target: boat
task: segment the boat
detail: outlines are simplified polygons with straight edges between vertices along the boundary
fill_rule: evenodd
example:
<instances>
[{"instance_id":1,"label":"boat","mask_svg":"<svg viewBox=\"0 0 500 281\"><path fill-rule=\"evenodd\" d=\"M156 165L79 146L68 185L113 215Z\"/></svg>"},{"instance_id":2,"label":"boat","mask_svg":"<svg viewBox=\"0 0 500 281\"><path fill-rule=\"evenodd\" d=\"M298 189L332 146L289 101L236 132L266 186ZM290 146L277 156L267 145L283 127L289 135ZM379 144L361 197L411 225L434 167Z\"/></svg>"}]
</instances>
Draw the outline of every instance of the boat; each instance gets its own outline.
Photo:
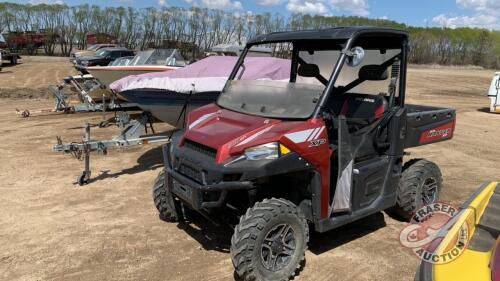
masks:
<instances>
[{"instance_id":1,"label":"boat","mask_svg":"<svg viewBox=\"0 0 500 281\"><path fill-rule=\"evenodd\" d=\"M128 77L117 81L111 84L110 88L120 96L136 104L144 111L150 112L153 116L162 121L180 128L184 127L181 117L184 108L185 117L192 109L215 102L224 87L231 72L239 57L227 56L210 56L183 68L168 72L154 73ZM245 60L245 70L241 76L242 80L288 80L290 76L291 60L267 57L250 57Z\"/></svg>"},{"instance_id":2,"label":"boat","mask_svg":"<svg viewBox=\"0 0 500 281\"><path fill-rule=\"evenodd\" d=\"M435 245L433 254L428 256L433 258L432 262L422 261L416 273L414 281L468 281L472 280L483 281L500 281L500 182L488 182L483 185L459 208L457 213L440 229L433 234Z\"/></svg>"},{"instance_id":3,"label":"boat","mask_svg":"<svg viewBox=\"0 0 500 281\"><path fill-rule=\"evenodd\" d=\"M87 67L86 70L103 85L108 88L111 83L122 78L132 75L136 75L153 72L161 72L174 70L186 65L185 61L178 49L155 49L153 50L141 51L132 59L129 57L125 57L118 59L108 66L97 66Z\"/></svg>"}]
</instances>

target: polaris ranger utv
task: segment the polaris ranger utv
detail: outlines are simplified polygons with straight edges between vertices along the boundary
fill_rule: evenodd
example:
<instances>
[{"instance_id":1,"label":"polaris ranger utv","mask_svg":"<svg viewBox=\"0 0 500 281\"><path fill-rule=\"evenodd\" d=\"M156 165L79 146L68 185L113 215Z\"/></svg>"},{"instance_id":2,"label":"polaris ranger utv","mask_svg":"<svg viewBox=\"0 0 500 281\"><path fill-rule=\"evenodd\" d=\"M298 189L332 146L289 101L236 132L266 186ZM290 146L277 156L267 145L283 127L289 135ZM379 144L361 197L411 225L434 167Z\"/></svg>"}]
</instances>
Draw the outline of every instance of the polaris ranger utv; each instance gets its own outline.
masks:
<instances>
[{"instance_id":1,"label":"polaris ranger utv","mask_svg":"<svg viewBox=\"0 0 500 281\"><path fill-rule=\"evenodd\" d=\"M303 261L309 237L309 225L316 231L324 232L386 209L404 218L409 218L414 210L437 200L442 184L441 172L435 164L426 160L413 160L403 163L404 149L451 139L455 128L455 110L405 104L405 95L408 49L408 35L406 31L369 27L349 27L320 30L274 33L258 36L248 42L216 104L207 105L189 113L185 129L174 134L171 143L163 147L165 167L156 180L153 192L155 205L163 218L173 221L183 220L195 211L214 221L237 218L231 242L231 258L237 274L244 280L289 280ZM286 50L278 52L291 58L291 72L289 81L239 80L244 70L247 52L254 46L272 46Z\"/></svg>"}]
</instances>

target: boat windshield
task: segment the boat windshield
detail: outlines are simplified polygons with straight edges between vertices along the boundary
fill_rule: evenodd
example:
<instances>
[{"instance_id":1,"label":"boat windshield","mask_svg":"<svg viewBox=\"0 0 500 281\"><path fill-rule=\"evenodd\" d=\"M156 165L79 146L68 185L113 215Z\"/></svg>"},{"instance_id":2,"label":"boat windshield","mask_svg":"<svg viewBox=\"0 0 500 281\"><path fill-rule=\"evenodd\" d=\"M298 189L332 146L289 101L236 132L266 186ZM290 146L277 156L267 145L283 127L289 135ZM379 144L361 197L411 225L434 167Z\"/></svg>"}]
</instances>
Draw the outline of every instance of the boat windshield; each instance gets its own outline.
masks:
<instances>
[{"instance_id":1,"label":"boat windshield","mask_svg":"<svg viewBox=\"0 0 500 281\"><path fill-rule=\"evenodd\" d=\"M167 66L185 66L186 63L179 50L175 49L156 49L152 50L148 50L139 52L133 60L129 64L129 66L158 65Z\"/></svg>"},{"instance_id":2,"label":"boat windshield","mask_svg":"<svg viewBox=\"0 0 500 281\"><path fill-rule=\"evenodd\" d=\"M341 54L341 44L336 40L327 49L323 44L294 47L292 43L282 43L267 47L273 48L273 57L291 58L293 48L298 51L296 58L291 60L298 61L299 67L298 75L291 72L288 80L262 80L258 79L252 80L239 80L245 70L245 66L249 60L249 55L245 58L234 80L229 80L218 99L218 105L224 108L242 113L272 118L295 119L305 119L310 117L313 113L326 86L327 80L330 76Z\"/></svg>"},{"instance_id":3,"label":"boat windshield","mask_svg":"<svg viewBox=\"0 0 500 281\"><path fill-rule=\"evenodd\" d=\"M128 56L126 57L122 57L117 59L109 64L109 66L126 66L130 65L131 61L135 58L132 56Z\"/></svg>"},{"instance_id":4,"label":"boat windshield","mask_svg":"<svg viewBox=\"0 0 500 281\"><path fill-rule=\"evenodd\" d=\"M101 50L96 51L96 56L100 56L104 57L109 54L109 50L103 49L99 49Z\"/></svg>"}]
</instances>

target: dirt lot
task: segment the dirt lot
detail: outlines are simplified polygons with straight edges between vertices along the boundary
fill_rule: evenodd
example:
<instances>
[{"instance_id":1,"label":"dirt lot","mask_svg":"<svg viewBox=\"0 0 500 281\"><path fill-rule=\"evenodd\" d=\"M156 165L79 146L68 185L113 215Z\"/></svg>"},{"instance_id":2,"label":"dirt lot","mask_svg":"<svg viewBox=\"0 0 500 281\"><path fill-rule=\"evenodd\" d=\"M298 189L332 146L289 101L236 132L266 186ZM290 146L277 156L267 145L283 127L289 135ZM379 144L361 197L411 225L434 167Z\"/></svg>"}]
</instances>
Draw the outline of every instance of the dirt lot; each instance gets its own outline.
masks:
<instances>
[{"instance_id":1,"label":"dirt lot","mask_svg":"<svg viewBox=\"0 0 500 281\"><path fill-rule=\"evenodd\" d=\"M189 224L169 224L159 219L151 199L151 186L161 167L161 152L158 146L147 146L121 151L111 151L109 157L95 156L92 163L94 182L84 187L75 186L74 182L81 170L82 162L50 151L57 135L68 141L77 141L81 139L83 124L87 121L94 123L100 121L100 114L48 115L20 120L14 112L15 108L48 108L53 104L49 98L34 99L49 83L55 83L73 71L66 59L25 59L23 64L15 67L6 67L0 74L0 116L2 121L0 129L0 205L0 280L234 280L233 271L228 252L230 230L209 225L202 220ZM500 116L484 112L489 103L485 95L493 71L472 70L411 68L409 72L409 101L413 103L455 107L459 113L455 139L451 141L412 150L412 158L424 157L438 163L443 171L445 183L442 199L458 204L465 200L483 181L500 178L498 166L500 137ZM380 213L362 221L328 233L312 235L304 269L295 280L412 280L418 261L410 252L398 243L398 234L405 224ZM106 129L94 129L93 136L97 138L110 137L118 131Z\"/></svg>"}]
</instances>

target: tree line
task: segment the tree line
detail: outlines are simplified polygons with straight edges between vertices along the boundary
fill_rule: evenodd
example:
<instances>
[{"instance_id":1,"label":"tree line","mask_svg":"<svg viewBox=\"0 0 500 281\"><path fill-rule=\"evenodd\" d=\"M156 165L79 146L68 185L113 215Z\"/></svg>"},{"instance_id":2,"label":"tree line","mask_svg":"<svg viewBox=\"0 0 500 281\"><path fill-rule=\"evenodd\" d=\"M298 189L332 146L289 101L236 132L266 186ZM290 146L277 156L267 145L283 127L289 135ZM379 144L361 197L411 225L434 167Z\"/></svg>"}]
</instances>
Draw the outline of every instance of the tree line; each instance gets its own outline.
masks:
<instances>
[{"instance_id":1,"label":"tree line","mask_svg":"<svg viewBox=\"0 0 500 281\"><path fill-rule=\"evenodd\" d=\"M48 55L54 55L56 47L60 47L62 55L68 55L72 50L86 48L87 33L108 34L116 38L117 43L129 48L141 50L164 45L164 42L183 42L190 46L197 46L196 50L191 50L190 56L197 58L217 44L228 43L244 44L247 39L259 34L278 31L325 28L330 27L359 25L380 26L404 29L410 31L411 42L410 62L418 64L477 65L489 68L498 68L500 64L500 32L483 29L463 28L452 29L448 28L428 28L408 26L394 21L381 19L371 19L359 17L317 16L295 14L288 17L279 14L261 13L263 14L236 13L195 7L188 9L177 7L170 7L137 9L130 7L102 7L88 4L76 6L42 4L38 5L7 3L0 3L0 32L24 32L45 30L44 52Z\"/></svg>"}]
</instances>

